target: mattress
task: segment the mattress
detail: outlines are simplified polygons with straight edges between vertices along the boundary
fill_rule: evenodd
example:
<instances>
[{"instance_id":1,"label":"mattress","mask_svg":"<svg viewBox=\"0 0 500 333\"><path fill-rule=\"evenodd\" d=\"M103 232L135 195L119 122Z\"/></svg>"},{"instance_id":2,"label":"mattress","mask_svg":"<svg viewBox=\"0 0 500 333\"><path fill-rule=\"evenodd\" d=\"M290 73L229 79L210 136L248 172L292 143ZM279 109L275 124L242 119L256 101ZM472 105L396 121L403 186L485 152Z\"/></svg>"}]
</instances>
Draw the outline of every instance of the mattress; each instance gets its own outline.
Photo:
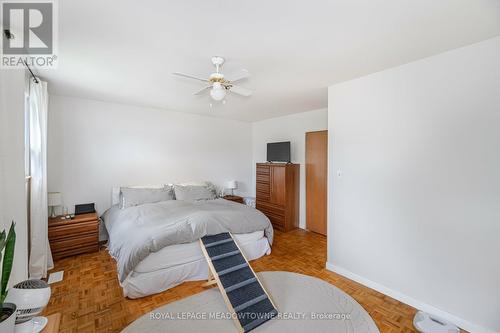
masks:
<instances>
[{"instance_id":1,"label":"mattress","mask_svg":"<svg viewBox=\"0 0 500 333\"><path fill-rule=\"evenodd\" d=\"M190 243L168 246L157 252L152 253L139 264L127 277L121 284L125 298L126 297L134 299L158 293L176 286L186 281L191 281L206 280L208 277L208 264L201 250L199 241ZM272 253L268 240L264 235L263 230L251 233L243 234L232 234L246 258L250 261Z\"/></svg>"},{"instance_id":2,"label":"mattress","mask_svg":"<svg viewBox=\"0 0 500 333\"><path fill-rule=\"evenodd\" d=\"M134 268L134 272L139 273L146 273L158 270L172 267L196 261L204 258L199 242L196 242L168 246L156 252L150 254ZM237 234L233 235L237 243L241 246L256 242L264 237L264 231L257 231L252 233L242 234Z\"/></svg>"}]
</instances>

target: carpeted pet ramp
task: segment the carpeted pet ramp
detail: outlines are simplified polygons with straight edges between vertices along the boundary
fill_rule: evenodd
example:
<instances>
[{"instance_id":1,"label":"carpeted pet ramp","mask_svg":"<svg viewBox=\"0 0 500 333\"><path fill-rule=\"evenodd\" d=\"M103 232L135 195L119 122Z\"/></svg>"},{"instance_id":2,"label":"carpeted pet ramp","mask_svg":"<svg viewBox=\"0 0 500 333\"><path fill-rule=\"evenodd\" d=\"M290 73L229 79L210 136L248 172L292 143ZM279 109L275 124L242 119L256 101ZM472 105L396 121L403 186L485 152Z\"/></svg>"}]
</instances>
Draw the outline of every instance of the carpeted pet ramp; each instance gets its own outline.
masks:
<instances>
[{"instance_id":1,"label":"carpeted pet ramp","mask_svg":"<svg viewBox=\"0 0 500 333\"><path fill-rule=\"evenodd\" d=\"M230 233L222 233L217 235L205 236L200 241L202 250L207 260L210 271L221 292L226 304L241 332L248 332L276 316L278 312L275 306L232 237Z\"/></svg>"}]
</instances>

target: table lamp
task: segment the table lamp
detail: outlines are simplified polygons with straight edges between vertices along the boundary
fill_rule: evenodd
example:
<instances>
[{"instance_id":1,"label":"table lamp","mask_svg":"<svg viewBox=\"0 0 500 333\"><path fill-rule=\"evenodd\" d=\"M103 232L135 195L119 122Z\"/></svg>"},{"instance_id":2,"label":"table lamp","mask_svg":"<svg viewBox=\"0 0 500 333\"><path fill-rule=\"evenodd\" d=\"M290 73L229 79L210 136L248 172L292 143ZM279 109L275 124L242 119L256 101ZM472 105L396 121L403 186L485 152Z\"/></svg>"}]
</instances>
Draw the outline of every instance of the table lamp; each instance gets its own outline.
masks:
<instances>
[{"instance_id":1,"label":"table lamp","mask_svg":"<svg viewBox=\"0 0 500 333\"><path fill-rule=\"evenodd\" d=\"M51 209L51 213L50 217L53 218L57 217L56 216L55 211L55 207L60 206L62 203L62 196L60 192L49 192L48 195L48 205Z\"/></svg>"},{"instance_id":2,"label":"table lamp","mask_svg":"<svg viewBox=\"0 0 500 333\"><path fill-rule=\"evenodd\" d=\"M238 187L237 181L235 180L230 180L232 181L228 181L226 185L226 188L231 190L231 195L234 195L234 189L237 189Z\"/></svg>"}]
</instances>

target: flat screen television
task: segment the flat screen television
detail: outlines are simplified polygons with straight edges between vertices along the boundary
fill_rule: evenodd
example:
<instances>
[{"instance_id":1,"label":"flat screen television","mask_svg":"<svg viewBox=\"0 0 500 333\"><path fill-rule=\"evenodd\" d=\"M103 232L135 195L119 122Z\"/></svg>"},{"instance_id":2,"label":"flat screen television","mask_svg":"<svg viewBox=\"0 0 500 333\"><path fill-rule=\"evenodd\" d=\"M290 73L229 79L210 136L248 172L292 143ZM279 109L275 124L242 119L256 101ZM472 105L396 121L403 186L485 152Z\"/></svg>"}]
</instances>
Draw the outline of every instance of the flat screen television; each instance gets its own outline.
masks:
<instances>
[{"instance_id":1,"label":"flat screen television","mask_svg":"<svg viewBox=\"0 0 500 333\"><path fill-rule=\"evenodd\" d=\"M276 142L274 143L267 143L267 161L270 162L285 162L287 163L291 162L290 149L290 142Z\"/></svg>"}]
</instances>

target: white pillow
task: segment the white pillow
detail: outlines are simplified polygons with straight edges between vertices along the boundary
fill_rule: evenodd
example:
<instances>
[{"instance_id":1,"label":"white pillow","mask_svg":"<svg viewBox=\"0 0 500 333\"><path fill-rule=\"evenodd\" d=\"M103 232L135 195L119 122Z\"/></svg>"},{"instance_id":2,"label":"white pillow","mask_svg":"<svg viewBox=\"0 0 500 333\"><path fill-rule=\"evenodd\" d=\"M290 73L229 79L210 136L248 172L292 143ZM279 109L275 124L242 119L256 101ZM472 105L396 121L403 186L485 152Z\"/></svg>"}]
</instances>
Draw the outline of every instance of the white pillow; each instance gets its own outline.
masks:
<instances>
[{"instance_id":1,"label":"white pillow","mask_svg":"<svg viewBox=\"0 0 500 333\"><path fill-rule=\"evenodd\" d=\"M216 192L213 188L209 186L183 185L174 185L175 196L176 200L186 200L190 201L203 200L210 200L216 198Z\"/></svg>"},{"instance_id":2,"label":"white pillow","mask_svg":"<svg viewBox=\"0 0 500 333\"><path fill-rule=\"evenodd\" d=\"M125 187L128 188L149 188L160 189L166 186L165 184L156 184L154 185L135 185L131 186L127 185L128 186L114 187L112 189L112 205L120 205L121 203L121 188ZM169 185L172 187L173 189L173 185Z\"/></svg>"},{"instance_id":3,"label":"white pillow","mask_svg":"<svg viewBox=\"0 0 500 333\"><path fill-rule=\"evenodd\" d=\"M129 207L141 205L147 203L152 203L171 200L175 200L173 188L170 186L165 186L161 188L142 188L122 187L120 190L120 208L124 209Z\"/></svg>"}]
</instances>

